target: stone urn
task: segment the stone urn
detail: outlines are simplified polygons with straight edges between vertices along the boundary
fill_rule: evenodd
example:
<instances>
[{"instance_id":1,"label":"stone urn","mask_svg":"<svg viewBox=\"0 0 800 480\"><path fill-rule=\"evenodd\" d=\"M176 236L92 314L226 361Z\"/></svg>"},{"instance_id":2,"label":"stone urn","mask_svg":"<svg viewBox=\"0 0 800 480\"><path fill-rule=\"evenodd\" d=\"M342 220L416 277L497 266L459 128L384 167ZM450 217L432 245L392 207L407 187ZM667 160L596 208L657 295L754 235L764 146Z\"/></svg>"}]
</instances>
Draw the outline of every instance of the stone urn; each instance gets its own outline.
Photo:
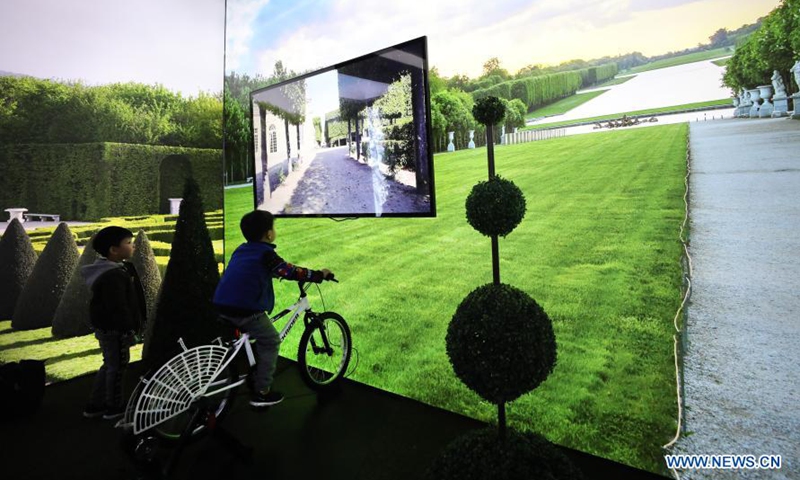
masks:
<instances>
[{"instance_id":1,"label":"stone urn","mask_svg":"<svg viewBox=\"0 0 800 480\"><path fill-rule=\"evenodd\" d=\"M760 105L759 101L761 100L760 95L760 89L756 88L748 90L750 96L750 100L752 103L749 113L749 118L757 118L759 113Z\"/></svg>"},{"instance_id":2,"label":"stone urn","mask_svg":"<svg viewBox=\"0 0 800 480\"><path fill-rule=\"evenodd\" d=\"M792 95L793 111L792 119L800 119L800 91ZM800 60L798 60L791 69L795 83L800 89Z\"/></svg>"},{"instance_id":3,"label":"stone urn","mask_svg":"<svg viewBox=\"0 0 800 480\"><path fill-rule=\"evenodd\" d=\"M760 96L763 101L762 105L759 109L759 118L766 118L771 117L774 109L773 104L769 101L772 96L772 85L763 85L758 87Z\"/></svg>"},{"instance_id":4,"label":"stone urn","mask_svg":"<svg viewBox=\"0 0 800 480\"><path fill-rule=\"evenodd\" d=\"M760 97L760 98L766 102L768 102L771 97L772 97L773 89L772 85L761 85L763 86L758 86Z\"/></svg>"},{"instance_id":5,"label":"stone urn","mask_svg":"<svg viewBox=\"0 0 800 480\"><path fill-rule=\"evenodd\" d=\"M452 132L448 132L448 138L449 142L447 146L447 152L451 152L455 151L455 146L453 142L454 140L454 132L450 131Z\"/></svg>"},{"instance_id":6,"label":"stone urn","mask_svg":"<svg viewBox=\"0 0 800 480\"><path fill-rule=\"evenodd\" d=\"M476 146L474 140L474 136L475 130L469 130L469 140L468 147L469 149L473 149L477 147Z\"/></svg>"}]
</instances>

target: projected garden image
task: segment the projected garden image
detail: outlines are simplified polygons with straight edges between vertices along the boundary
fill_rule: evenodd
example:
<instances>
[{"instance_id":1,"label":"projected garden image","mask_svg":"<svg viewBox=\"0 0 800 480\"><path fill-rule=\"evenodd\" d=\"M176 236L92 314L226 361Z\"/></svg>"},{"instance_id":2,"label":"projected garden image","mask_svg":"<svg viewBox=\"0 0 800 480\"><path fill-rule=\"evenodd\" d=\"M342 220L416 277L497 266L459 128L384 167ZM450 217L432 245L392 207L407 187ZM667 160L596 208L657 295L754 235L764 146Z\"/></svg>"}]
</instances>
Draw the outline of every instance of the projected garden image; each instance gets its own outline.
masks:
<instances>
[{"instance_id":1,"label":"projected garden image","mask_svg":"<svg viewBox=\"0 0 800 480\"><path fill-rule=\"evenodd\" d=\"M681 249L677 233L685 211L682 199L687 127L676 125L637 131L599 134L510 147L498 151L498 172L514 180L527 196L529 213L515 238L500 242L505 280L513 282L543 303L552 318L559 347L558 365L553 375L537 392L514 403L509 414L513 424L545 432L552 441L656 471L660 462L658 445L673 432L675 407L672 358L672 320L680 301ZM354 379L438 406L488 420L494 415L491 405L481 401L454 377L444 350L444 336L450 317L465 293L492 276L487 241L464 222L464 202L470 186L485 176L485 149L436 156L439 209L437 218L415 221L396 219L364 219L354 222L335 223L325 219L278 219L280 253L302 264L331 266L342 283L323 288L324 301L343 313L351 325L360 360ZM237 245L243 241L237 227L238 217L253 207L248 189L235 189L226 193L226 244ZM288 302L297 292L289 285L278 285L277 298ZM296 348L287 345L281 351L290 356Z\"/></svg>"},{"instance_id":2,"label":"projected garden image","mask_svg":"<svg viewBox=\"0 0 800 480\"><path fill-rule=\"evenodd\" d=\"M444 340L456 308L468 293L493 278L488 239L473 230L465 219L465 201L473 185L486 178L486 127L476 121L472 109L478 99L497 96L505 106L505 119L494 127L496 174L513 181L524 193L527 207L523 222L499 244L502 281L524 290L544 308L553 322L558 352L556 367L544 384L507 406L511 427L540 433L556 443L667 476L663 448L675 438L681 418L676 370L676 329L681 327L684 278L682 239L686 239L689 123L733 116L732 82L722 83L728 61L760 27L775 0L730 9L712 0L642 7L607 18L587 2L582 11L505 3L488 10L476 2L459 10L451 24L438 11L413 20L422 24L401 30L410 36L424 28L445 25L483 25L495 35L470 35L468 31L429 33L431 114L437 206L436 219L368 219L339 223L324 219L277 219L280 254L302 265L330 267L342 283L322 286L325 303L348 319L358 353L355 380L492 423L497 420L497 408L466 388L453 372ZM313 41L348 23L324 9L307 18L290 16L278 23L266 19L282 7L271 3L252 24L276 34L256 41L227 64L226 87L232 98L244 99L244 93L371 50L362 42L341 41L335 49ZM226 255L243 241L236 222L252 207L251 190L244 188L225 191ZM514 41L500 41L521 26L523 18L540 26ZM277 302L290 302L295 294L292 285L278 285ZM689 21L706 35L690 41L680 26ZM384 41L368 43L376 49L403 38L387 36ZM297 339L289 338L282 352L291 357ZM374 15L406 17L389 8ZM289 55L297 48L309 53L302 59ZM359 25L378 36L364 17ZM654 25L671 25L668 36Z\"/></svg>"}]
</instances>

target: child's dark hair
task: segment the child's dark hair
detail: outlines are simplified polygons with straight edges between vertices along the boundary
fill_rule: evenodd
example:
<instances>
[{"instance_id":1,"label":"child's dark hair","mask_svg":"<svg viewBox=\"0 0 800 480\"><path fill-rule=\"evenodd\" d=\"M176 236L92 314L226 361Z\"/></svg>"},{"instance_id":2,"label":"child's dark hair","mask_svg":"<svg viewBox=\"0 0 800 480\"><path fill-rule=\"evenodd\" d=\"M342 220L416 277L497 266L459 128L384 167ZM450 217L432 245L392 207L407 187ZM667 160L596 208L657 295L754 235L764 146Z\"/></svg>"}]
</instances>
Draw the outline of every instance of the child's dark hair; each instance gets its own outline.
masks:
<instances>
[{"instance_id":1,"label":"child's dark hair","mask_svg":"<svg viewBox=\"0 0 800 480\"><path fill-rule=\"evenodd\" d=\"M118 247L122 241L129 238L133 238L133 233L129 230L125 228L116 226L110 226L102 229L96 234L92 243L92 246L97 253L104 257L108 257L111 247Z\"/></svg>"},{"instance_id":2,"label":"child's dark hair","mask_svg":"<svg viewBox=\"0 0 800 480\"><path fill-rule=\"evenodd\" d=\"M274 223L274 217L270 212L262 210L255 210L244 215L240 222L240 228L244 236L247 240L252 242L259 241L263 238L264 234L273 229Z\"/></svg>"}]
</instances>

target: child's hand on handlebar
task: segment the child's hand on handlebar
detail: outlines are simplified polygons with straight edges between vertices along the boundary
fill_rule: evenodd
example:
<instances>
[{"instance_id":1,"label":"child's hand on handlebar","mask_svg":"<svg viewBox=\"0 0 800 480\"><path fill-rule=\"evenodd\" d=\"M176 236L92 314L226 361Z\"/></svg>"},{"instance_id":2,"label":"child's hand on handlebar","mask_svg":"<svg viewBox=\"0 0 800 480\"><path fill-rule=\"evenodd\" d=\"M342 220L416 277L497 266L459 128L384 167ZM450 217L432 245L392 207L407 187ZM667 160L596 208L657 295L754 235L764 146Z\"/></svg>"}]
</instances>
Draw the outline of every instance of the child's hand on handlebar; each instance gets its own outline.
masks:
<instances>
[{"instance_id":1,"label":"child's hand on handlebar","mask_svg":"<svg viewBox=\"0 0 800 480\"><path fill-rule=\"evenodd\" d=\"M334 277L334 275L330 270L326 269L324 269L320 270L323 276L323 280L338 282Z\"/></svg>"}]
</instances>

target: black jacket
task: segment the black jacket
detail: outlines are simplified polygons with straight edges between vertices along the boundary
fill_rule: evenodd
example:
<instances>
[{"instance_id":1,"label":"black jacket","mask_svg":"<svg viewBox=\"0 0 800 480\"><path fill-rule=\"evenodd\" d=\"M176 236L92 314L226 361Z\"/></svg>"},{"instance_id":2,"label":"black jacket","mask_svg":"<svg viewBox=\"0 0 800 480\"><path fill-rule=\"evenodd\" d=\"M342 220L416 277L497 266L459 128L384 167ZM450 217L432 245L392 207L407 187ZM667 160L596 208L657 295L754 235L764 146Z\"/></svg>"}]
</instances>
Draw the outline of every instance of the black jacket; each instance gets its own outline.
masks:
<instances>
[{"instance_id":1,"label":"black jacket","mask_svg":"<svg viewBox=\"0 0 800 480\"><path fill-rule=\"evenodd\" d=\"M142 285L134 266L128 262L115 263L101 257L93 264L82 268L82 273L92 293L90 304L90 323L96 329L102 331L136 332L140 333L145 322L146 312L146 305Z\"/></svg>"}]
</instances>

